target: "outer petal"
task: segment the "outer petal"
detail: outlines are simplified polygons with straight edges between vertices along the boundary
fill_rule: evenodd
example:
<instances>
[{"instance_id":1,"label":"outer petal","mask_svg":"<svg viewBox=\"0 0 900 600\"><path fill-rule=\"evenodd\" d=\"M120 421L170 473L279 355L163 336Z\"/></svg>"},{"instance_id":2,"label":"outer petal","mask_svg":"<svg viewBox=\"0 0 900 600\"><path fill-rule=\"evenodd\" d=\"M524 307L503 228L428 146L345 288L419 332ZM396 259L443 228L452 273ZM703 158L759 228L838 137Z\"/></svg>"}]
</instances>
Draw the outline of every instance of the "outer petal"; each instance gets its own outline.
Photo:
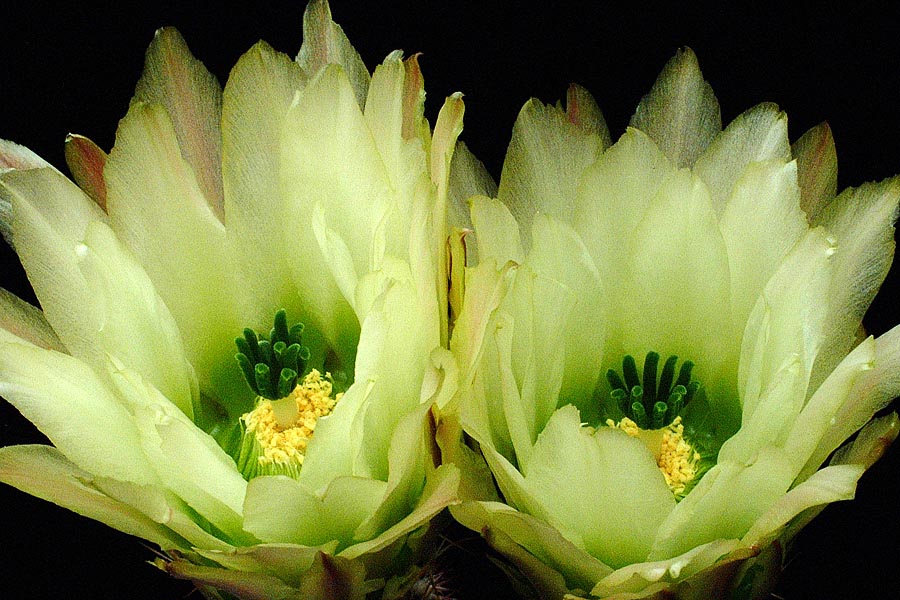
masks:
<instances>
[{"instance_id":1,"label":"outer petal","mask_svg":"<svg viewBox=\"0 0 900 600\"><path fill-rule=\"evenodd\" d=\"M313 0L308 5L304 14L303 29L303 43L296 59L309 78L314 76L327 65L334 64L341 65L348 75L358 105L361 110L365 105L370 77L369 73L359 55L349 42L341 27L333 21L327 0Z\"/></svg>"},{"instance_id":2,"label":"outer petal","mask_svg":"<svg viewBox=\"0 0 900 600\"><path fill-rule=\"evenodd\" d=\"M164 549L187 548L188 544L185 540L164 526L152 520L134 508L111 498L91 485L91 474L79 469L55 448L42 445L21 445L0 448L0 480L27 493L52 502L86 517L100 521L120 531L146 539L159 545Z\"/></svg>"},{"instance_id":3,"label":"outer petal","mask_svg":"<svg viewBox=\"0 0 900 600\"><path fill-rule=\"evenodd\" d=\"M798 181L801 192L800 204L810 222L816 222L818 214L837 194L837 158L835 144L831 130L827 123L823 122L804 133L791 147L791 151L798 163Z\"/></svg>"},{"instance_id":4,"label":"outer petal","mask_svg":"<svg viewBox=\"0 0 900 600\"><path fill-rule=\"evenodd\" d=\"M530 246L531 223L536 211L549 214L565 222L571 222L578 181L585 169L594 162L604 149L603 141L598 133L573 123L561 109L543 104L532 98L521 110L514 126L499 185L498 197L515 214L523 233L525 248Z\"/></svg>"},{"instance_id":5,"label":"outer petal","mask_svg":"<svg viewBox=\"0 0 900 600\"><path fill-rule=\"evenodd\" d=\"M143 266L178 324L189 359L195 367L202 391L223 400L234 420L244 412L251 400L233 357L233 337L246 325L243 288L235 272L233 261L226 243L225 230L208 205L189 164L182 159L172 123L161 106L135 102L120 124L116 143L107 162L108 207L113 230Z\"/></svg>"},{"instance_id":6,"label":"outer petal","mask_svg":"<svg viewBox=\"0 0 900 600\"><path fill-rule=\"evenodd\" d=\"M65 158L74 179L82 190L90 196L102 209L106 211L106 185L103 175L107 154L88 138L75 134L71 134L66 137Z\"/></svg>"},{"instance_id":7,"label":"outer petal","mask_svg":"<svg viewBox=\"0 0 900 600\"><path fill-rule=\"evenodd\" d=\"M451 512L456 519L470 529L487 533L487 538L496 548L494 532L502 532L514 545L519 546L538 559L532 570L524 569L534 584L542 579L553 581L544 585L544 589L561 587L551 574L536 567L546 565L564 576L563 588L589 590L598 580L612 572L611 568L561 536L558 531L539 519L498 502L468 502L451 508Z\"/></svg>"},{"instance_id":8,"label":"outer petal","mask_svg":"<svg viewBox=\"0 0 900 600\"><path fill-rule=\"evenodd\" d=\"M476 230L478 242L479 262L493 261L498 265L503 265L509 261L520 263L524 261L525 254L522 244L519 224L506 206L499 201L482 196L477 196L470 199L471 218Z\"/></svg>"},{"instance_id":9,"label":"outer petal","mask_svg":"<svg viewBox=\"0 0 900 600\"><path fill-rule=\"evenodd\" d=\"M25 340L41 348L66 353L65 348L41 311L30 304L3 289L0 289L0 327L16 336Z\"/></svg>"},{"instance_id":10,"label":"outer petal","mask_svg":"<svg viewBox=\"0 0 900 600\"><path fill-rule=\"evenodd\" d=\"M103 381L85 364L71 356L35 347L5 331L0 329L0 393L41 430L67 458L84 470L97 475L142 484L158 481L140 448L139 431L132 417L113 395Z\"/></svg>"},{"instance_id":11,"label":"outer petal","mask_svg":"<svg viewBox=\"0 0 900 600\"><path fill-rule=\"evenodd\" d=\"M876 184L866 184L858 188L845 190L830 204L819 212L816 224L824 226L837 241L837 251L834 258L834 275L827 296L828 300L827 335L813 374L811 385L813 390L843 358L854 343L862 318L886 276L893 260L895 245L893 224L897 218L900 199L900 178L892 178Z\"/></svg>"},{"instance_id":12,"label":"outer petal","mask_svg":"<svg viewBox=\"0 0 900 600\"><path fill-rule=\"evenodd\" d=\"M158 103L163 106L171 119L182 155L196 176L199 188L217 218L223 220L223 200L221 160L221 135L220 130L222 93L219 84L200 62L192 56L181 35L173 27L158 30L147 52L144 72L136 88L134 100L143 103Z\"/></svg>"},{"instance_id":13,"label":"outer petal","mask_svg":"<svg viewBox=\"0 0 900 600\"><path fill-rule=\"evenodd\" d=\"M666 156L678 167L691 167L721 129L721 117L718 103L712 90L701 74L695 54L688 47L679 51L665 66L650 92L641 101L629 126L642 130L654 140Z\"/></svg>"},{"instance_id":14,"label":"outer petal","mask_svg":"<svg viewBox=\"0 0 900 600\"><path fill-rule=\"evenodd\" d=\"M721 214L736 182L750 163L759 161L776 160L786 162L791 160L790 148L787 133L787 117L775 104L761 104L738 116L709 146L697 160L694 171L707 185L711 193L717 214Z\"/></svg>"},{"instance_id":15,"label":"outer petal","mask_svg":"<svg viewBox=\"0 0 900 600\"><path fill-rule=\"evenodd\" d=\"M87 309L93 302L88 286L77 266L76 246L80 243L90 222L106 220L103 212L71 182L55 170L48 168L14 172L4 175L0 187L0 193L11 204L13 215L12 242L24 266L47 319L67 349L76 356L97 365L104 359L96 343L96 332L99 328L97 316Z\"/></svg>"},{"instance_id":16,"label":"outer petal","mask_svg":"<svg viewBox=\"0 0 900 600\"><path fill-rule=\"evenodd\" d=\"M806 218L799 207L800 191L797 185L797 167L795 162L768 161L750 164L736 183L721 218L720 228L727 247L731 282L732 319L736 326L734 337L739 339L748 316L765 284L776 270L782 259L807 230Z\"/></svg>"}]
</instances>

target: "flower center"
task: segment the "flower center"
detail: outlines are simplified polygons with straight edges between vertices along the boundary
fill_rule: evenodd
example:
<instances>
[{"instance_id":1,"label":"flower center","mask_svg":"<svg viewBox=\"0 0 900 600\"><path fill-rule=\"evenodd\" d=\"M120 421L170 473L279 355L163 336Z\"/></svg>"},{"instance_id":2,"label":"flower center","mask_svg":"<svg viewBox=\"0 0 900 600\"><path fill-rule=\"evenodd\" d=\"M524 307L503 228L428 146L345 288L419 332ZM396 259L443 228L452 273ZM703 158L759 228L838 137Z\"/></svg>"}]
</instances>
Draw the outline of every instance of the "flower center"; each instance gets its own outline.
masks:
<instances>
[{"instance_id":1,"label":"flower center","mask_svg":"<svg viewBox=\"0 0 900 600\"><path fill-rule=\"evenodd\" d=\"M274 475L279 474L297 477L303 464L307 446L314 433L318 419L331 413L342 394L333 395L333 382L330 374L313 369L304 374L310 355L309 349L302 344L303 325L299 322L288 329L286 313L283 309L276 313L273 327L267 339L258 335L251 329L245 329L243 337L235 339L239 351L236 356L248 385L257 395L255 407L240 418L241 442L235 458L238 468L247 480L260 475Z\"/></svg>"},{"instance_id":2,"label":"flower center","mask_svg":"<svg viewBox=\"0 0 900 600\"><path fill-rule=\"evenodd\" d=\"M314 433L318 419L331 413L342 394L332 397L332 383L327 373L324 377L314 368L287 397L274 401L259 396L256 408L240 417L245 430L238 466L248 479L262 474L284 474L296 477L302 467L307 446ZM284 420L287 414L292 415L289 421Z\"/></svg>"},{"instance_id":3,"label":"flower center","mask_svg":"<svg viewBox=\"0 0 900 600\"><path fill-rule=\"evenodd\" d=\"M610 427L619 429L643 442L654 456L668 486L678 500L682 498L705 469L702 463L703 456L685 437L685 430L680 414L697 393L701 386L699 382L690 380L694 363L688 360L683 362L676 377L677 356L669 356L659 374L659 353L649 352L646 356L640 375L635 360L630 354L623 358L621 375L611 368L607 373L607 380L611 386L610 397L623 416L620 420L607 419L605 423Z\"/></svg>"}]
</instances>

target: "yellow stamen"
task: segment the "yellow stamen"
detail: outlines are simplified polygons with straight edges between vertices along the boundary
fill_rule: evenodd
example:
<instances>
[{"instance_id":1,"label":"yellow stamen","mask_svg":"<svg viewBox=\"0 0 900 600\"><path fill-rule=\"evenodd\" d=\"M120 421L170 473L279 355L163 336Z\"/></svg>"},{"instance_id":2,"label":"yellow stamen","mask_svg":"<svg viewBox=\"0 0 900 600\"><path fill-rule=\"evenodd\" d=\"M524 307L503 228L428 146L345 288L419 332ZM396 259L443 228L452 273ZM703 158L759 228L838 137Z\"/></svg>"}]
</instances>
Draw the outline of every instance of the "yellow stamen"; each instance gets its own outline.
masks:
<instances>
[{"instance_id":1,"label":"yellow stamen","mask_svg":"<svg viewBox=\"0 0 900 600\"><path fill-rule=\"evenodd\" d=\"M698 465L701 457L684 438L684 427L679 416L670 424L662 429L654 430L641 430L634 421L626 417L617 423L610 419L606 421L607 426L619 429L631 436L639 439L644 442L654 455L658 466L663 475L668 486L675 496L679 496L684 493L687 486L697 475Z\"/></svg>"},{"instance_id":2,"label":"yellow stamen","mask_svg":"<svg viewBox=\"0 0 900 600\"><path fill-rule=\"evenodd\" d=\"M254 435L261 449L257 459L259 465L286 464L302 465L308 443L314 433L318 418L330 414L342 394L331 398L332 386L329 373L322 377L319 371L312 370L287 398L275 401L281 403L293 401L296 407L296 413L292 422L285 423L280 409L276 411L273 401L260 398L256 408L242 417L248 435Z\"/></svg>"}]
</instances>

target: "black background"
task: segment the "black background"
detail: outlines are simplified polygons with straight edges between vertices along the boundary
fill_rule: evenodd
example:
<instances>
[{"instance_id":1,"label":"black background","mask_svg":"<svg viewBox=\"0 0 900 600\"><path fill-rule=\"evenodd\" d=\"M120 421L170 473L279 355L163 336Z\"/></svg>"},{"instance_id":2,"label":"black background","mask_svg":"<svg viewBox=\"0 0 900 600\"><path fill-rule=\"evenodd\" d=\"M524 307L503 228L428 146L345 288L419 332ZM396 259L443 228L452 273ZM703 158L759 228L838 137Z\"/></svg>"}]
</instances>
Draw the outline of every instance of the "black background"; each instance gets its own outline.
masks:
<instances>
[{"instance_id":1,"label":"black background","mask_svg":"<svg viewBox=\"0 0 900 600\"><path fill-rule=\"evenodd\" d=\"M523 102L534 95L549 103L563 97L568 83L579 82L595 95L616 138L623 131L634 108L678 46L692 46L719 99L725 123L759 101L776 101L788 113L792 140L820 121L829 121L837 141L840 187L900 174L900 12L887 3L855 2L830 11L783 4L713 5L670 3L663 5L545 2L526 9L521 3L455 2L335 2L332 11L370 68L394 48L421 53L432 121L446 94L463 90L467 109L463 138L497 178L514 119ZM17 3L5 6L0 21L0 137L24 144L63 168L63 140L68 131L87 135L108 151L141 70L144 50L159 25L178 26L192 50L223 83L240 54L261 38L293 56L299 47L303 2L243 3L240 8L218 3L148 2L135 11L118 6L71 2L64 5ZM0 597L182 598L191 586L173 581L146 564L153 552L136 540L3 486L0 490ZM900 449L896 448L860 482L857 501L830 506L801 536L777 593L784 598L895 597L900 584L900 544L894 534L900 510ZM876 336L900 321L900 273L894 268L865 320ZM40 435L5 403L0 416L0 445L37 441ZM23 272L4 245L1 285L33 301Z\"/></svg>"}]
</instances>

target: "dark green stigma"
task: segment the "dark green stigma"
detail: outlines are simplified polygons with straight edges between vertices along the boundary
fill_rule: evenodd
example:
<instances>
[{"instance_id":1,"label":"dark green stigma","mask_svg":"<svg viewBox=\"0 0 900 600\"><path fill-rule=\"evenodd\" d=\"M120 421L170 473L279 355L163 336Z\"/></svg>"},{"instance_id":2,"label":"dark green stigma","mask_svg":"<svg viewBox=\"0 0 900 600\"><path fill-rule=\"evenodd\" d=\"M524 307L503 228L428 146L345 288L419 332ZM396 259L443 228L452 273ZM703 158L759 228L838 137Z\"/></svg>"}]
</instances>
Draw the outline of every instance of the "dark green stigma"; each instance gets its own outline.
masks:
<instances>
[{"instance_id":1,"label":"dark green stigma","mask_svg":"<svg viewBox=\"0 0 900 600\"><path fill-rule=\"evenodd\" d=\"M611 397L624 416L632 420L642 429L659 429L671 424L700 388L700 382L691 381L691 372L694 366L693 361L684 361L675 380L675 370L679 357L672 355L666 361L657 380L658 365L660 357L658 353L650 351L646 356L641 377L634 359L631 355L626 355L622 362L622 377L613 369L608 370L606 376L611 388Z\"/></svg>"},{"instance_id":2,"label":"dark green stigma","mask_svg":"<svg viewBox=\"0 0 900 600\"><path fill-rule=\"evenodd\" d=\"M288 396L295 388L298 377L304 374L306 362L310 357L310 349L302 344L303 323L298 323L288 328L287 323L286 311L282 309L275 314L274 326L270 332L268 340L259 336L251 328L244 329L244 335L235 339L238 350L236 357L249 387L258 395L271 400L275 400Z\"/></svg>"}]
</instances>

